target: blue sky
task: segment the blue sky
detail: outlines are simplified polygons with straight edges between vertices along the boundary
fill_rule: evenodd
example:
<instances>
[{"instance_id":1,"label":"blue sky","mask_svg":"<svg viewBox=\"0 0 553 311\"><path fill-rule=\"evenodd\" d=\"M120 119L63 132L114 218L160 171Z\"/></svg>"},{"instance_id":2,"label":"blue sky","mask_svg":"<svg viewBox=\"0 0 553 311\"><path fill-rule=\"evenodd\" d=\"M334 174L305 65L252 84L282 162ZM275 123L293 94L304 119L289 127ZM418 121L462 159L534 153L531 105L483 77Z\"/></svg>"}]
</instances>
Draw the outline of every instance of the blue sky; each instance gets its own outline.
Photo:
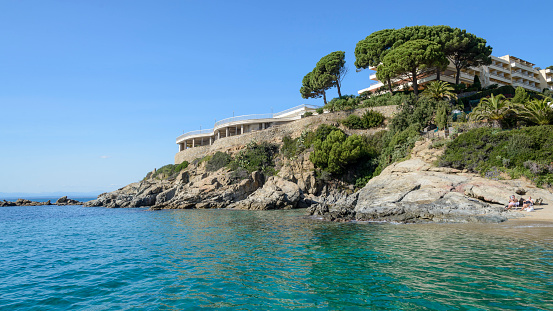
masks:
<instances>
[{"instance_id":1,"label":"blue sky","mask_svg":"<svg viewBox=\"0 0 553 311\"><path fill-rule=\"evenodd\" d=\"M353 53L356 43L376 30L416 25L448 25L465 29L487 40L496 56L510 54L545 67L553 64L553 44L549 14L553 8L552 1L484 1L153 1L124 1L14 0L0 2L0 147L0 192L101 192L113 190L140 179L153 168L172 163L177 149L174 138L186 131L212 127L214 120L242 114L276 112L300 104L322 104L322 99L303 100L299 93L302 78L322 56L337 50L345 51L349 72L343 83L342 94L353 94L369 85L369 71L355 72ZM330 90L329 98L336 96L335 90Z\"/></svg>"}]
</instances>

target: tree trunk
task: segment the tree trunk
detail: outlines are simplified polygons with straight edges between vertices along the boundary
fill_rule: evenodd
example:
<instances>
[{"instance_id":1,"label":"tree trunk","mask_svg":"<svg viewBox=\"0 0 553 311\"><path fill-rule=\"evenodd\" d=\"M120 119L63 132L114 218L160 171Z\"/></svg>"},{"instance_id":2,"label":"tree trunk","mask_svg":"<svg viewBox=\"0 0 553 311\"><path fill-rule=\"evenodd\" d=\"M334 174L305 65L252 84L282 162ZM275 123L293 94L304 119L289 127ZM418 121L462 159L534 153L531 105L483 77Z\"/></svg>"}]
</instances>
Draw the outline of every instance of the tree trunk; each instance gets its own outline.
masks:
<instances>
[{"instance_id":1,"label":"tree trunk","mask_svg":"<svg viewBox=\"0 0 553 311\"><path fill-rule=\"evenodd\" d=\"M323 94L324 104L327 105L326 93L323 89Z\"/></svg>"},{"instance_id":2,"label":"tree trunk","mask_svg":"<svg viewBox=\"0 0 553 311\"><path fill-rule=\"evenodd\" d=\"M436 73L437 77L436 80L439 81L440 81L440 79L441 69L439 68L437 68Z\"/></svg>"},{"instance_id":3,"label":"tree trunk","mask_svg":"<svg viewBox=\"0 0 553 311\"><path fill-rule=\"evenodd\" d=\"M390 93L393 95L393 91L392 86L391 78L387 78L387 81Z\"/></svg>"},{"instance_id":4,"label":"tree trunk","mask_svg":"<svg viewBox=\"0 0 553 311\"><path fill-rule=\"evenodd\" d=\"M336 85L337 87L338 96L341 97L342 95L341 96L340 82L338 81Z\"/></svg>"},{"instance_id":5,"label":"tree trunk","mask_svg":"<svg viewBox=\"0 0 553 311\"><path fill-rule=\"evenodd\" d=\"M461 69L460 67L456 67L457 72L456 77L456 85L459 85L460 81L460 77Z\"/></svg>"},{"instance_id":6,"label":"tree trunk","mask_svg":"<svg viewBox=\"0 0 553 311\"><path fill-rule=\"evenodd\" d=\"M416 69L412 72L412 76L413 88L415 97L418 97L418 85L417 74Z\"/></svg>"}]
</instances>

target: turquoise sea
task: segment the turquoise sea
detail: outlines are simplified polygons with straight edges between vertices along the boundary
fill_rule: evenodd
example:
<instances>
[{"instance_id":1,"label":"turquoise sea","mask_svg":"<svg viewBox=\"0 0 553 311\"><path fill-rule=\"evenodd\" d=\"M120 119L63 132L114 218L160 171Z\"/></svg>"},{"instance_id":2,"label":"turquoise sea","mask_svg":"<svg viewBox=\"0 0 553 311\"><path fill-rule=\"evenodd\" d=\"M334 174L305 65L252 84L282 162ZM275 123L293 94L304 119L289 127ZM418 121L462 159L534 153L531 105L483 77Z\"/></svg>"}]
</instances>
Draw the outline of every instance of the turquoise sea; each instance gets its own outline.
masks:
<instances>
[{"instance_id":1,"label":"turquoise sea","mask_svg":"<svg viewBox=\"0 0 553 311\"><path fill-rule=\"evenodd\" d=\"M153 212L142 209L119 209L45 206L41 207L0 207L0 310L346 310L553 310L553 225L515 222L493 225L399 225L376 223L331 223L305 218L305 211L170 210Z\"/></svg>"}]
</instances>

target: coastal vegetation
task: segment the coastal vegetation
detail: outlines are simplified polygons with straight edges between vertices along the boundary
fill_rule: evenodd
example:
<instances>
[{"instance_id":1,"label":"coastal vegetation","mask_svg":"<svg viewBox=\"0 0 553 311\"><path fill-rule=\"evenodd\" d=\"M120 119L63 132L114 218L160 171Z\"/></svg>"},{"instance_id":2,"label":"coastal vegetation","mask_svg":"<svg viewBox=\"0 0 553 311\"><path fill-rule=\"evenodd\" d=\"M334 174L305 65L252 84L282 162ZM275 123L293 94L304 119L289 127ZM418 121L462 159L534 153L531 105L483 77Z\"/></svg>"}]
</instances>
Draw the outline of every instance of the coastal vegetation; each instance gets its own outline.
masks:
<instances>
[{"instance_id":1,"label":"coastal vegetation","mask_svg":"<svg viewBox=\"0 0 553 311\"><path fill-rule=\"evenodd\" d=\"M461 169L466 169L472 172L479 173L485 176L490 172L499 171L504 173L511 178L517 178L524 176L540 186L553 186L553 125L543 125L541 126L534 126L511 130L501 130L494 128L481 128L472 130L459 136L448 144L444 154L439 161L439 165Z\"/></svg>"},{"instance_id":2,"label":"coastal vegetation","mask_svg":"<svg viewBox=\"0 0 553 311\"><path fill-rule=\"evenodd\" d=\"M183 162L177 165L170 164L160 167L160 168L148 173L144 179L167 179L172 178L179 172L187 168L190 162L184 161Z\"/></svg>"},{"instance_id":3,"label":"coastal vegetation","mask_svg":"<svg viewBox=\"0 0 553 311\"><path fill-rule=\"evenodd\" d=\"M249 173L256 171L261 171L267 176L273 176L276 172L274 168L274 159L277 154L279 149L277 145L266 142L261 142L259 143L252 141L242 150L235 155L229 163L228 166L232 171L240 170L244 170Z\"/></svg>"},{"instance_id":4,"label":"coastal vegetation","mask_svg":"<svg viewBox=\"0 0 553 311\"><path fill-rule=\"evenodd\" d=\"M381 113L372 110L368 110L360 117L354 114L350 115L345 119L340 122L350 129L367 129L379 126L384 122L385 117Z\"/></svg>"}]
</instances>

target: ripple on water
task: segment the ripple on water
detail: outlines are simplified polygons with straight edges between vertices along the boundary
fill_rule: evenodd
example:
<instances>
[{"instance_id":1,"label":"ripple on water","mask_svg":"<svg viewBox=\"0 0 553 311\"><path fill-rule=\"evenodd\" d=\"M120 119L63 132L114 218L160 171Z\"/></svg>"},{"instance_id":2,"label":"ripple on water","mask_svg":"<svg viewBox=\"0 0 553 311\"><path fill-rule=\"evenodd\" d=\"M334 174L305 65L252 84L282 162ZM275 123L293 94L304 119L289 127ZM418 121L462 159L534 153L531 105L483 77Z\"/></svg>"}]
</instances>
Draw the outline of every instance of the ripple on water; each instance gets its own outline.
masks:
<instances>
[{"instance_id":1,"label":"ripple on water","mask_svg":"<svg viewBox=\"0 0 553 311\"><path fill-rule=\"evenodd\" d=\"M112 309L268 310L313 309L341 310L360 309L396 310L511 309L537 310L552 309L553 249L552 244L517 238L518 233L531 234L529 225L513 226L515 238L490 234L468 227L445 225L394 225L374 223L331 223L302 218L303 211L269 211L265 212L214 210L195 210L150 212L139 209L116 209L68 207L17 208L4 208L0 221L0 308L21 310ZM541 233L553 233L553 226L540 225Z\"/></svg>"}]
</instances>

